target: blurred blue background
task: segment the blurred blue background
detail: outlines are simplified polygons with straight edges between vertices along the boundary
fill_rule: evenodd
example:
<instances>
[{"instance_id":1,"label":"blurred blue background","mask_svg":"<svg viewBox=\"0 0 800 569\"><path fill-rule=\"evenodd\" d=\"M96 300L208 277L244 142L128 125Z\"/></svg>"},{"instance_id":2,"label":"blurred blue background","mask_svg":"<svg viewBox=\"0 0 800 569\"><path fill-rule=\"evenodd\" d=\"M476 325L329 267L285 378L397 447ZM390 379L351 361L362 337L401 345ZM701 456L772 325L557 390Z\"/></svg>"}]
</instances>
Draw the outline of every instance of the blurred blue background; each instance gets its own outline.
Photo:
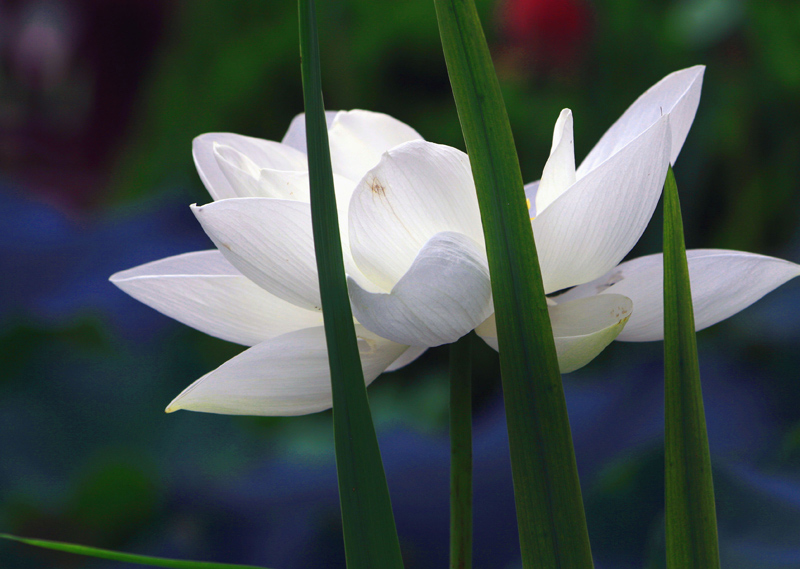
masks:
<instances>
[{"instance_id":1,"label":"blurred blue background","mask_svg":"<svg viewBox=\"0 0 800 569\"><path fill-rule=\"evenodd\" d=\"M242 350L189 329L130 299L107 282L109 274L150 260L211 246L187 206L209 200L192 166L191 138L206 131L227 131L278 140L302 105L295 2L288 0L0 0L0 377L0 531L156 555L256 564L277 568L344 567L329 413L280 420L162 412L167 403L192 381ZM800 65L800 3L789 0L655 0L483 0L478 3L500 75L526 181L537 179L548 155L553 124L562 107L574 110L577 160L640 93L671 71L703 62L707 67L700 110L675 170L682 195L688 246L742 249L800 261ZM715 477L724 568L800 568L800 283L789 283L740 315L698 335ZM595 362L564 378L596 565L615 569L663 566L663 404L660 344L613 344ZM363 108L388 113L413 126L429 140L464 148L441 53L432 0L319 2L326 104L331 109ZM432 349L411 366L377 380L370 391L407 568L447 566L448 472L446 349ZM496 353L475 339L475 567L518 568L520 564ZM122 566L0 542L0 566L13 569ZM660 251L660 210L632 256Z\"/></svg>"}]
</instances>

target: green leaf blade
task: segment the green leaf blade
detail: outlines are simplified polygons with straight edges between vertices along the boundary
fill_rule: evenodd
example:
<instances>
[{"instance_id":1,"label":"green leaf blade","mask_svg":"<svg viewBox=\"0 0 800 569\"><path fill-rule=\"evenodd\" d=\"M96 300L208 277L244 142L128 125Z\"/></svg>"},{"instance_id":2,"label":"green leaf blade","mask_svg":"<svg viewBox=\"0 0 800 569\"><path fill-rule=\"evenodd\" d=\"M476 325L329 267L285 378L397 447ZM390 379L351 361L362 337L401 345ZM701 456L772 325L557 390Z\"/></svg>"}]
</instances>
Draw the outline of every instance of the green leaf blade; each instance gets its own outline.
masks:
<instances>
[{"instance_id":1,"label":"green leaf blade","mask_svg":"<svg viewBox=\"0 0 800 569\"><path fill-rule=\"evenodd\" d=\"M384 470L369 406L346 285L321 84L320 63L314 0L299 0L301 66L306 117L306 133L309 167L312 221L332 385L334 434L337 471L347 565L350 569L371 569L375 567L402 568L403 564Z\"/></svg>"},{"instance_id":2,"label":"green leaf blade","mask_svg":"<svg viewBox=\"0 0 800 569\"><path fill-rule=\"evenodd\" d=\"M511 130L497 79L473 0L435 0L445 58L478 195L490 269L496 314L504 395L509 435L523 567L581 568L593 566L570 429L546 301Z\"/></svg>"},{"instance_id":3,"label":"green leaf blade","mask_svg":"<svg viewBox=\"0 0 800 569\"><path fill-rule=\"evenodd\" d=\"M669 569L711 569L720 567L714 494L710 455L702 395L690 285L678 191L672 168L669 168L664 190L664 309L665 391L665 494L667 565Z\"/></svg>"},{"instance_id":4,"label":"green leaf blade","mask_svg":"<svg viewBox=\"0 0 800 569\"><path fill-rule=\"evenodd\" d=\"M91 557L142 565L160 567L172 569L266 569L258 566L209 562L180 560L140 555L126 553L56 541L39 539L24 538L6 534L0 534L0 538L42 548Z\"/></svg>"}]
</instances>

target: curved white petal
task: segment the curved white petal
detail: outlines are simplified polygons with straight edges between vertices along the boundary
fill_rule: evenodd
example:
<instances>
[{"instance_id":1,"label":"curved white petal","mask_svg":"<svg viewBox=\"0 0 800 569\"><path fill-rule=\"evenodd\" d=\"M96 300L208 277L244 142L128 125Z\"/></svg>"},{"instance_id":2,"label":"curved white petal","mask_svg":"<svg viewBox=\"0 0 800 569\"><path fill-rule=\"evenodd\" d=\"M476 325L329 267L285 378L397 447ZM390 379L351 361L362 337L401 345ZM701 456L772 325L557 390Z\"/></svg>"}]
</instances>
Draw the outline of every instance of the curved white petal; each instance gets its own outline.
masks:
<instances>
[{"instance_id":1,"label":"curved white petal","mask_svg":"<svg viewBox=\"0 0 800 569\"><path fill-rule=\"evenodd\" d=\"M568 109L563 109L560 114L554 127L553 142L549 158L546 163L543 171L542 178L535 196L535 207L537 212L541 212L573 184L576 180L576 175L574 154L573 121L572 112Z\"/></svg>"},{"instance_id":2,"label":"curved white petal","mask_svg":"<svg viewBox=\"0 0 800 569\"><path fill-rule=\"evenodd\" d=\"M295 201L260 198L239 198L218 201L202 206L192 206L192 210L206 232L228 261L248 278L272 294L296 305L311 310L321 310L309 204Z\"/></svg>"},{"instance_id":3,"label":"curved white petal","mask_svg":"<svg viewBox=\"0 0 800 569\"><path fill-rule=\"evenodd\" d=\"M628 297L616 295L598 295L549 306L548 310L551 320L559 365L561 373L569 373L586 365L608 346L621 332L631 315L633 304ZM495 314L476 329L476 333L497 351L498 346Z\"/></svg>"},{"instance_id":4,"label":"curved white petal","mask_svg":"<svg viewBox=\"0 0 800 569\"><path fill-rule=\"evenodd\" d=\"M192 150L195 165L203 183L214 200L246 196L251 194L242 194L239 189L233 186L221 169L214 148L231 148L248 159L239 166L246 168L284 170L292 171L307 170L307 158L304 154L289 146L276 142L229 133L207 133L194 138Z\"/></svg>"},{"instance_id":5,"label":"curved white petal","mask_svg":"<svg viewBox=\"0 0 800 569\"><path fill-rule=\"evenodd\" d=\"M742 310L782 284L800 275L800 265L784 260L766 256L736 251L699 249L687 251L696 329L701 330L725 319ZM624 341L650 341L663 339L663 258L661 253L638 258L621 264L607 274L593 282L575 288L563 296L573 298L586 294L608 293L623 294L631 298L634 304L633 314L627 326L617 339Z\"/></svg>"},{"instance_id":6,"label":"curved white petal","mask_svg":"<svg viewBox=\"0 0 800 569\"><path fill-rule=\"evenodd\" d=\"M657 205L667 171L670 144L668 119L664 117L610 158L577 182L534 218L532 223L546 294L594 279L611 269L630 251L644 231Z\"/></svg>"},{"instance_id":7,"label":"curved white petal","mask_svg":"<svg viewBox=\"0 0 800 569\"><path fill-rule=\"evenodd\" d=\"M302 113L295 116L291 122L289 127L282 140L282 143L298 150L305 154L307 153L306 144L305 121L305 114ZM325 111L326 122L329 129L335 117L339 111Z\"/></svg>"},{"instance_id":8,"label":"curved white petal","mask_svg":"<svg viewBox=\"0 0 800 569\"><path fill-rule=\"evenodd\" d=\"M316 327L296 331L265 341L243 352L193 383L169 404L166 411L171 412L181 409L222 414L275 416L299 415L321 411L331 407L331 384L324 328ZM374 336L359 326L355 326L366 384L370 383L408 348Z\"/></svg>"},{"instance_id":9,"label":"curved white petal","mask_svg":"<svg viewBox=\"0 0 800 569\"><path fill-rule=\"evenodd\" d=\"M369 169L377 165L384 152L407 141L423 139L414 129L386 114L360 110L338 112L330 125L328 133L333 171L354 181L360 180Z\"/></svg>"},{"instance_id":10,"label":"curved white petal","mask_svg":"<svg viewBox=\"0 0 800 569\"><path fill-rule=\"evenodd\" d=\"M443 232L432 237L423 247L407 272L396 284L390 294L366 292L351 279L348 283L354 316L363 326L382 337L410 346L435 346L455 341L485 320L492 311L491 290L487 261L481 248L467 236L452 232Z\"/></svg>"},{"instance_id":11,"label":"curved white petal","mask_svg":"<svg viewBox=\"0 0 800 569\"><path fill-rule=\"evenodd\" d=\"M423 347L409 346L407 350L396 360L384 370L387 372L395 371L410 364L417 359L424 353L427 351L428 347Z\"/></svg>"},{"instance_id":12,"label":"curved white petal","mask_svg":"<svg viewBox=\"0 0 800 569\"><path fill-rule=\"evenodd\" d=\"M578 168L577 173L578 178L584 176L651 126L663 116L669 116L672 135L669 155L671 163L675 163L693 121L699 102L705 66L699 65L672 73L654 85L638 98L609 129L590 152Z\"/></svg>"},{"instance_id":13,"label":"curved white petal","mask_svg":"<svg viewBox=\"0 0 800 569\"><path fill-rule=\"evenodd\" d=\"M168 316L210 335L229 341L250 346L271 338L296 330L323 324L321 312L303 309L273 296L242 275L216 250L188 253L166 258L116 273L109 280L132 297Z\"/></svg>"},{"instance_id":14,"label":"curved white petal","mask_svg":"<svg viewBox=\"0 0 800 569\"><path fill-rule=\"evenodd\" d=\"M629 320L634 307L631 299L619 294L609 294L580 299L550 307L549 311L554 334L561 372L566 373L576 370L586 365L608 346L623 330Z\"/></svg>"},{"instance_id":15,"label":"curved white petal","mask_svg":"<svg viewBox=\"0 0 800 569\"><path fill-rule=\"evenodd\" d=\"M378 164L363 178L354 191L350 204L350 243L355 262L367 277L388 292L408 270L423 245L437 233L451 231L466 234L483 248L483 237L477 198L467 155L453 148L422 141L407 142L385 153Z\"/></svg>"}]
</instances>

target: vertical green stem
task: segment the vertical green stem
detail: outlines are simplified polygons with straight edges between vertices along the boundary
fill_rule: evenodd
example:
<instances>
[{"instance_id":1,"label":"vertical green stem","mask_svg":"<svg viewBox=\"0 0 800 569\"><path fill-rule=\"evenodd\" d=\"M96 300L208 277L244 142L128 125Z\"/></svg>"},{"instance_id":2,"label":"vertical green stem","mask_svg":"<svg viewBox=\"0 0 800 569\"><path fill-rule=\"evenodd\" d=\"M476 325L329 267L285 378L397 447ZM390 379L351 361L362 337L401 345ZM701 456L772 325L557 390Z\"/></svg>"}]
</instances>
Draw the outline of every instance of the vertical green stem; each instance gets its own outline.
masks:
<instances>
[{"instance_id":1,"label":"vertical green stem","mask_svg":"<svg viewBox=\"0 0 800 569\"><path fill-rule=\"evenodd\" d=\"M450 432L451 454L450 490L450 569L472 569L472 456L471 355L472 334L468 334L450 345Z\"/></svg>"},{"instance_id":2,"label":"vertical green stem","mask_svg":"<svg viewBox=\"0 0 800 569\"><path fill-rule=\"evenodd\" d=\"M332 386L334 437L346 560L349 569L402 568L403 564L385 475L369 406L346 285L321 84L319 53L314 0L299 0L301 64L306 115L306 132L309 168L312 222Z\"/></svg>"},{"instance_id":3,"label":"vertical green stem","mask_svg":"<svg viewBox=\"0 0 800 569\"><path fill-rule=\"evenodd\" d=\"M673 171L670 167L664 189L664 264L665 388L665 479L667 568L672 569L717 569L720 565L711 463L702 395L689 276L678 193Z\"/></svg>"}]
</instances>

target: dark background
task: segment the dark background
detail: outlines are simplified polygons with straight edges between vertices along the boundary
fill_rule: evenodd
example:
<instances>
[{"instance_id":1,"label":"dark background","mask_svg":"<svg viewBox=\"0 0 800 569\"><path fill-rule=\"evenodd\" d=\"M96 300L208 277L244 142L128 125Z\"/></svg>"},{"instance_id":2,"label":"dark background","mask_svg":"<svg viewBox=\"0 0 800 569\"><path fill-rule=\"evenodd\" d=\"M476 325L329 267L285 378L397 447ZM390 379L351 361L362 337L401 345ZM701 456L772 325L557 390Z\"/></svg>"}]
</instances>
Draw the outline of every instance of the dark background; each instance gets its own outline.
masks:
<instances>
[{"instance_id":1,"label":"dark background","mask_svg":"<svg viewBox=\"0 0 800 569\"><path fill-rule=\"evenodd\" d=\"M227 131L278 140L302 105L295 3L290 0L0 0L0 448L0 531L156 555L265 565L277 569L344 566L329 412L286 420L162 412L167 403L192 381L242 349L200 334L131 300L106 281L111 273L164 256L211 247L187 206L210 200L192 167L191 139L207 131ZM526 182L539 178L549 151L553 124L562 107L574 110L577 161L640 93L671 71L701 63L708 66L698 115L676 167L689 246L740 249L800 261L800 63L800 3L790 0L597 0L486 0L478 2L500 76ZM724 568L800 568L800 283L791 282L741 314L698 335L716 486ZM564 378L596 565L614 569L663 566L663 413L661 343L613 343L596 361ZM319 0L326 105L331 109L363 108L388 113L413 126L427 139L464 148L438 40L433 1ZM447 566L448 472L446 349L433 349L410 367L380 379L370 391L407 568ZM475 567L520 567L496 353L475 339ZM0 542L1 568L118 567L122 566ZM633 255L660 251L660 210Z\"/></svg>"}]
</instances>

